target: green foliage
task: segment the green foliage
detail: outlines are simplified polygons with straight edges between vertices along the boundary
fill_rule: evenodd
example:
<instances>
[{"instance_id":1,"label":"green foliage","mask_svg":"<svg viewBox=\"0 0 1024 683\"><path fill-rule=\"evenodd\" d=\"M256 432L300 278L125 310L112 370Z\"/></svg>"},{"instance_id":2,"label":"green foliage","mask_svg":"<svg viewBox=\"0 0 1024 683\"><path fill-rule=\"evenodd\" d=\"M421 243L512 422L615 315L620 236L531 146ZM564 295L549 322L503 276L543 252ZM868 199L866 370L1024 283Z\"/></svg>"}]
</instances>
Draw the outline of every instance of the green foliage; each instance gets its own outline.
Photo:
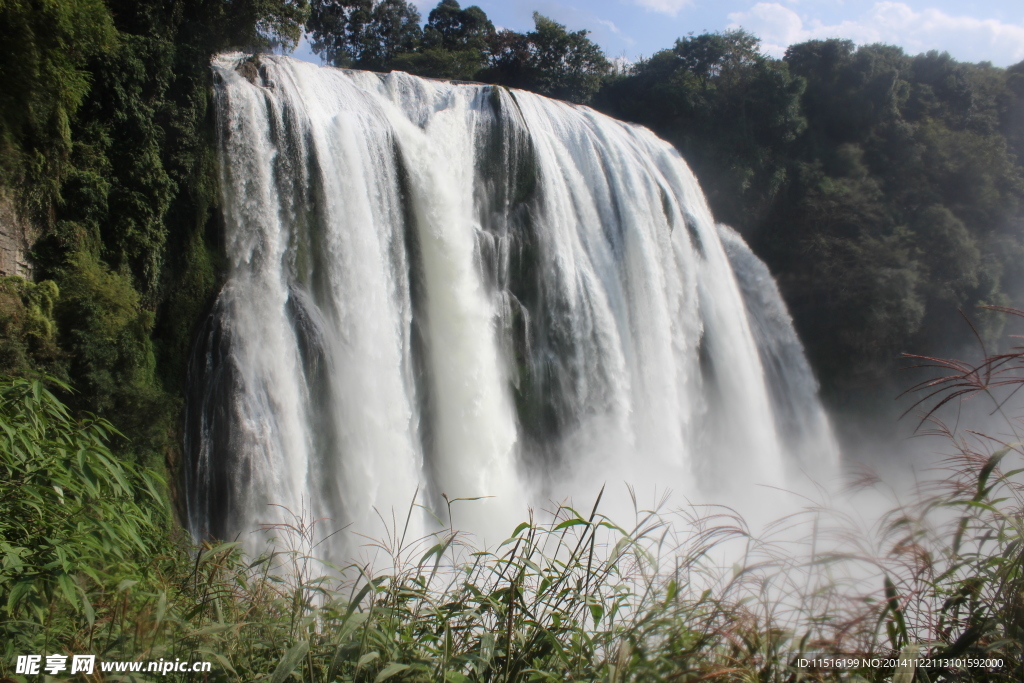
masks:
<instances>
[{"instance_id":1,"label":"green foliage","mask_svg":"<svg viewBox=\"0 0 1024 683\"><path fill-rule=\"evenodd\" d=\"M1002 666L918 668L923 680L1020 681L1024 651L1022 520L1024 493L1019 442L988 452L962 442L938 489L885 515L881 536L863 543L844 525L831 540L820 509L785 521L786 530L805 523L815 540L754 539L741 519L725 514L666 515L640 510L631 526L621 527L599 513L600 498L588 515L563 505L546 521L524 521L498 547L481 552L451 528L414 540L397 526L373 546L378 566L329 567L311 556L324 536L318 524L297 516L265 529L277 538L273 551L250 560L232 543L191 547L171 541L154 475L118 462L106 442L118 434L102 419L74 420L65 406L37 380L0 380L0 606L5 612L0 676L12 674L15 655L36 652L97 653L101 661L179 660L212 662L211 681L450 681L466 682L711 680L812 681L908 679L898 666L860 667L852 671L800 667L799 658L894 657L1002 659ZM1001 376L1020 383L1020 353L1010 358L989 359ZM982 391L977 371L953 375L948 390ZM738 556L734 567L715 568L722 552ZM170 673L168 681L189 681L194 674Z\"/></svg>"},{"instance_id":2,"label":"green foliage","mask_svg":"<svg viewBox=\"0 0 1024 683\"><path fill-rule=\"evenodd\" d=\"M51 200L64 170L64 163L71 146L71 120L90 90L91 75L85 68L89 59L112 48L117 40L109 10L101 0L5 0L0 5L0 184L23 187L35 211L40 210Z\"/></svg>"},{"instance_id":3,"label":"green foliage","mask_svg":"<svg viewBox=\"0 0 1024 683\"><path fill-rule=\"evenodd\" d=\"M443 0L430 13L423 33L422 48L414 52L401 53L391 62L393 68L424 76L466 80L475 78L487 62L487 52L495 34L493 25L482 10L477 5L462 9L456 0Z\"/></svg>"},{"instance_id":4,"label":"green foliage","mask_svg":"<svg viewBox=\"0 0 1024 683\"><path fill-rule=\"evenodd\" d=\"M7 662L19 653L40 651L53 644L53 632L95 623L95 609L90 599L96 589L117 580L122 564L137 563L156 549L160 533L162 502L156 493L157 480L151 475L119 462L109 449L106 441L119 434L104 420L92 419L76 422L67 409L39 380L5 379L0 383L0 549L4 557L0 573L0 601L5 617L1 627Z\"/></svg>"},{"instance_id":5,"label":"green foliage","mask_svg":"<svg viewBox=\"0 0 1024 683\"><path fill-rule=\"evenodd\" d=\"M1024 288L1021 226L1024 222L1024 146L1020 70L958 63L947 54L932 52L912 57L889 45L861 46L842 40L811 41L791 46L782 61L760 55L756 38L740 31L686 37L607 83L595 102L611 114L648 125L679 148L698 176L716 217L737 227L774 272L829 399L836 403L863 398L870 404L891 391L899 352L909 348L936 355L968 343L969 330L955 323L961 309L970 312L980 305L1016 302ZM983 316L978 328L990 342L999 339L1002 320Z\"/></svg>"},{"instance_id":6,"label":"green foliage","mask_svg":"<svg viewBox=\"0 0 1024 683\"><path fill-rule=\"evenodd\" d=\"M688 76L696 79L702 89L706 90L713 82L717 83L720 77L729 80L740 76L745 69L754 66L763 59L759 52L759 39L741 29L719 33L706 33L677 40L673 53L678 60L682 69Z\"/></svg>"},{"instance_id":7,"label":"green foliage","mask_svg":"<svg viewBox=\"0 0 1024 683\"><path fill-rule=\"evenodd\" d=\"M571 32L564 26L534 11L535 30L524 35L507 30L500 31L492 37L488 67L478 76L480 80L533 91L545 95L578 103L588 103L599 89L611 66L600 48L587 37L588 31L582 30Z\"/></svg>"},{"instance_id":8,"label":"green foliage","mask_svg":"<svg viewBox=\"0 0 1024 683\"><path fill-rule=\"evenodd\" d=\"M204 59L214 52L229 49L261 50L275 47L292 48L302 35L302 26L309 15L309 0L169 0L162 2L151 0L106 0L116 19L118 31L135 35L159 35L172 38L178 47L186 50L197 49L201 54L196 56Z\"/></svg>"},{"instance_id":9,"label":"green foliage","mask_svg":"<svg viewBox=\"0 0 1024 683\"><path fill-rule=\"evenodd\" d=\"M598 46L588 39L586 30L568 32L565 27L535 12L533 17L536 29L526 35L533 47L531 60L527 63L524 76L524 87L549 96L581 103L588 102L601 85L603 77L609 72L610 65Z\"/></svg>"},{"instance_id":10,"label":"green foliage","mask_svg":"<svg viewBox=\"0 0 1024 683\"><path fill-rule=\"evenodd\" d=\"M474 5L462 10L457 0L442 0L430 13L424 29L423 45L428 48L437 47L451 51L474 50L481 54L487 49L488 43L496 30L482 9Z\"/></svg>"},{"instance_id":11,"label":"green foliage","mask_svg":"<svg viewBox=\"0 0 1024 683\"><path fill-rule=\"evenodd\" d=\"M578 103L590 102L610 70L610 65L600 48L589 39L586 30L572 31L546 17L534 12L535 30L524 34L505 29L497 32L483 10L474 5L463 9L456 0L443 0L430 12L425 28L420 30L418 10L405 0L313 0L308 25L314 51L332 65L382 71L397 69L423 76L467 80L477 80L525 89Z\"/></svg>"},{"instance_id":12,"label":"green foliage","mask_svg":"<svg viewBox=\"0 0 1024 683\"><path fill-rule=\"evenodd\" d=\"M83 254L67 268L62 279L65 292L57 307L57 317L64 336L62 345L71 355L71 372L88 397L89 407L97 412L108 413L120 402L119 397L153 384L154 360L149 334L153 325L153 313L140 306L140 296L129 280Z\"/></svg>"},{"instance_id":13,"label":"green foliage","mask_svg":"<svg viewBox=\"0 0 1024 683\"><path fill-rule=\"evenodd\" d=\"M760 55L758 38L739 30L718 34L705 34L679 39L673 50L664 50L634 66L630 75L611 80L596 102L610 114L648 125L678 147L700 178L718 219L741 227L754 223L767 212L790 176L786 151L807 126L800 105L805 81L791 76L785 64Z\"/></svg>"},{"instance_id":14,"label":"green foliage","mask_svg":"<svg viewBox=\"0 0 1024 683\"><path fill-rule=\"evenodd\" d=\"M471 80L477 78L485 58L481 53L473 50L449 50L435 47L413 52L399 53L390 64L394 69L426 77L456 80Z\"/></svg>"},{"instance_id":15,"label":"green foliage","mask_svg":"<svg viewBox=\"0 0 1024 683\"><path fill-rule=\"evenodd\" d=\"M404 0L312 0L311 11L307 27L311 35L313 49L330 63L339 66L376 70L390 70L392 62L399 53L408 53L417 49L421 43L420 15L415 6Z\"/></svg>"},{"instance_id":16,"label":"green foliage","mask_svg":"<svg viewBox=\"0 0 1024 683\"><path fill-rule=\"evenodd\" d=\"M981 252L970 232L963 223L945 206L937 204L923 210L915 218L914 233L930 235L921 259L928 270L928 277L932 284L927 294L938 301L958 304L966 299L968 294L979 286L982 266Z\"/></svg>"},{"instance_id":17,"label":"green foliage","mask_svg":"<svg viewBox=\"0 0 1024 683\"><path fill-rule=\"evenodd\" d=\"M75 152L72 157L76 167L62 188L62 200L57 213L59 219L78 222L99 239L95 245L98 255L114 269L132 277L133 285L151 300L155 294L161 271L167 229L163 220L176 188L163 164L162 151L164 134L158 118L158 108L166 105L165 98L173 76L173 45L167 40L123 34L118 48L95 63L96 83L78 121Z\"/></svg>"},{"instance_id":18,"label":"green foliage","mask_svg":"<svg viewBox=\"0 0 1024 683\"><path fill-rule=\"evenodd\" d=\"M895 47L869 46L856 50L841 41L813 42L792 47L785 58L795 72L808 80L805 102L810 127L797 154L818 160L821 176L849 183L869 183L879 191L858 200L860 220L854 237L873 239L899 232L906 236L900 262L904 271L917 273L902 301L924 303L924 315L916 326L909 315L890 317L871 330L875 348L844 356L851 367L874 366L871 375L878 379L890 373L897 350L912 348L936 355L967 341L950 330L965 329L952 324L959 309L969 310L980 304L1006 302L1004 279L1018 278L1019 265L1006 257L1020 240L1021 200L1024 195L1021 170L999 129L1004 72L986 67L959 64L947 56L931 53L911 58ZM793 241L811 243L830 233L822 219L828 210L814 184L794 184L792 196L804 210L783 209L768 224L764 242L774 266L783 271L806 270L808 262L782 254ZM880 285L874 294L865 296L858 308L876 310L892 298L883 285L892 261L865 254L853 261L863 277ZM832 286L823 279L847 266L847 261L830 261L827 253L817 266L823 277L806 282L808 289ZM803 330L826 311L824 301L796 312ZM856 335L861 317L851 317L846 325L837 319L840 334ZM820 363L834 351L809 338L812 353ZM849 374L835 364L828 380L838 389ZM999 326L987 330L991 341L998 335ZM823 255L811 248L807 253L815 261ZM855 149L855 161L844 152Z\"/></svg>"},{"instance_id":19,"label":"green foliage","mask_svg":"<svg viewBox=\"0 0 1024 683\"><path fill-rule=\"evenodd\" d=\"M0 278L0 373L9 374L40 369L51 371L58 371L61 353L57 343L57 331L53 308L59 296L58 286L49 280L36 283L29 282L19 277L9 276Z\"/></svg>"},{"instance_id":20,"label":"green foliage","mask_svg":"<svg viewBox=\"0 0 1024 683\"><path fill-rule=\"evenodd\" d=\"M303 26L308 17L309 7L309 0L252 0L245 3L213 3L217 9L231 18L235 29L234 38L240 44L253 48L278 46L287 49L292 49L297 45L303 31Z\"/></svg>"},{"instance_id":21,"label":"green foliage","mask_svg":"<svg viewBox=\"0 0 1024 683\"><path fill-rule=\"evenodd\" d=\"M0 130L4 131L6 183L20 183L20 206L43 233L32 254L37 275L54 282L63 296L54 300L53 321L47 340L22 326L26 318L13 289L3 296L7 332L3 347L7 371L41 370L71 380L82 390L71 399L76 406L98 412L137 437L135 458L150 462L174 456L180 396L191 337L218 286L221 269L215 136L211 107L209 57L215 51L233 47L262 48L296 43L309 9L306 0L192 0L75 2L13 2L3 5L0 26L11 52L0 76L14 84L1 89ZM59 131L47 122L56 116L62 123Z\"/></svg>"},{"instance_id":22,"label":"green foliage","mask_svg":"<svg viewBox=\"0 0 1024 683\"><path fill-rule=\"evenodd\" d=\"M409 541L398 527L374 547L388 559L379 574L362 565L343 568L345 579L325 578L323 567L309 555L322 538L315 526L298 518L273 526L286 553L247 563L225 546L215 583L235 596L217 622L237 626L220 632L211 651L225 654L240 679L293 670L305 680L382 681L555 681L756 680L769 682L843 680L852 673L867 681L889 681L898 667L860 667L854 671L800 668L797 659L856 655L860 657L962 657L1002 659L1001 667L958 667L957 680L1014 681L1020 676L1024 633L1020 599L1024 562L1020 553L1024 491L1019 470L999 467L1020 454L1019 445L990 454L967 450L950 467L944 488L887 514L877 553L851 558L849 528L838 528L838 538L816 537L813 546L826 549L836 539L835 553L792 545L790 541L752 539L741 520L725 515L670 516L640 511L633 525L621 528L594 509L588 514L560 506L548 522L526 521L493 551L475 550L450 528L422 541ZM708 559L743 547L735 567L716 570ZM821 510L786 522L824 529ZM928 681L954 675L949 667L927 668ZM272 648L254 647L253 642L274 643Z\"/></svg>"}]
</instances>

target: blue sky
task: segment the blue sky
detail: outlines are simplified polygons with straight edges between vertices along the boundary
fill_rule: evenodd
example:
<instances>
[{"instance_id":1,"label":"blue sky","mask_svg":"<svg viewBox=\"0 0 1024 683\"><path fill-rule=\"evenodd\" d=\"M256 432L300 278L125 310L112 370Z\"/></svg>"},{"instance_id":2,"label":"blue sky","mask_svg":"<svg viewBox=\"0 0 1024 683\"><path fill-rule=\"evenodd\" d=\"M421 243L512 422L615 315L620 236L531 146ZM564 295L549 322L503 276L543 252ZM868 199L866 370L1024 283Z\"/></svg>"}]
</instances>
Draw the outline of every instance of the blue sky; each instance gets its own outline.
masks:
<instances>
[{"instance_id":1,"label":"blue sky","mask_svg":"<svg viewBox=\"0 0 1024 683\"><path fill-rule=\"evenodd\" d=\"M497 26L523 31L531 29L534 9L574 29L586 28L609 57L623 57L632 61L673 45L675 39L691 32L718 31L741 26L762 38L763 51L780 57L787 45L814 38L843 37L862 43L884 42L899 45L912 54L934 49L947 52L962 61L989 61L998 66L1007 66L1024 60L1024 2L1017 0L970 2L948 0L854 1L832 0L780 0L769 2L730 0L524 0L469 0L462 5L480 5ZM415 2L425 19L435 0ZM305 44L300 46L295 56L317 61Z\"/></svg>"}]
</instances>

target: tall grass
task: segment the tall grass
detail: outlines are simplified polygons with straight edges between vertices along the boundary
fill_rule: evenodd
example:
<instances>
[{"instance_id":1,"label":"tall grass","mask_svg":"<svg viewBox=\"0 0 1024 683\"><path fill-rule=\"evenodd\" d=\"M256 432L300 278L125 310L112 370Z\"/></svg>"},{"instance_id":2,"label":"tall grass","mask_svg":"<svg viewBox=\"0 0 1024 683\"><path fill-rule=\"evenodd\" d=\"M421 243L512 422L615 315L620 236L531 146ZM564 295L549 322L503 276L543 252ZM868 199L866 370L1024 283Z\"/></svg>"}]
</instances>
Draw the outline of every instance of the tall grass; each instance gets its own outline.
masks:
<instances>
[{"instance_id":1,"label":"tall grass","mask_svg":"<svg viewBox=\"0 0 1024 683\"><path fill-rule=\"evenodd\" d=\"M196 546L175 535L152 500L158 490L150 475L117 463L104 443L114 433L101 421L76 422L40 384L16 379L0 385L0 443L4 468L0 502L5 557L0 575L5 653L0 672L12 678L15 654L93 653L107 660L205 660L214 663L211 674L169 674L161 680L357 682L406 681L482 682L543 681L760 681L765 683L827 680L1024 681L1024 579L1022 445L946 433L956 452L912 503L893 508L870 534L855 534L830 511L818 507L779 521L764 537L756 539L739 516L725 508L637 511L628 526L601 515L600 497L588 511L561 506L523 522L495 549L476 549L459 531L445 527L424 539L410 539L400 523L367 547L379 557L375 563L329 566L314 558L329 524L283 510L271 551L248 558L235 543ZM966 666L968 659L1002 659L1002 666ZM846 665L838 668L813 660L846 655ZM882 660L865 666L861 657Z\"/></svg>"}]
</instances>

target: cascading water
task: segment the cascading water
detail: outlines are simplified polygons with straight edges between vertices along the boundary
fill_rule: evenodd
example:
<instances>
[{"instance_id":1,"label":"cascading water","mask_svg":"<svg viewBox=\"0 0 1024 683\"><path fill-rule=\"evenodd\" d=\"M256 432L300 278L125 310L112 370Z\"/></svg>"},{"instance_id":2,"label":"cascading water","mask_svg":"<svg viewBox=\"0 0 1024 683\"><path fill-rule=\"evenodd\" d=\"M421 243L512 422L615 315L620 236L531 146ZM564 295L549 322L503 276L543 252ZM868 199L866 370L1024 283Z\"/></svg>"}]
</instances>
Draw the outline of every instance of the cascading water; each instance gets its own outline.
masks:
<instances>
[{"instance_id":1,"label":"cascading water","mask_svg":"<svg viewBox=\"0 0 1024 683\"><path fill-rule=\"evenodd\" d=\"M452 507L456 526L470 526L492 541L549 497L593 494L604 481L706 493L741 480L781 485L793 467L836 460L836 451L813 379L773 281L736 234L715 225L693 174L675 150L645 129L616 121L588 109L508 89L317 67L285 57L267 56L252 83L238 71L242 55L215 59L228 277L194 353L188 409L187 505L192 534L229 537L284 516L273 504L374 535L381 520L401 527L414 496L445 517L445 498L490 497ZM410 536L429 528L428 515L414 511ZM348 552L340 539L325 555Z\"/></svg>"},{"instance_id":2,"label":"cascading water","mask_svg":"<svg viewBox=\"0 0 1024 683\"><path fill-rule=\"evenodd\" d=\"M836 464L838 447L826 414L817 397L818 386L779 290L766 265L756 257L737 232L728 226L719 225L719 234L742 293L761 360L776 420L776 428L791 464L818 475L826 474Z\"/></svg>"}]
</instances>

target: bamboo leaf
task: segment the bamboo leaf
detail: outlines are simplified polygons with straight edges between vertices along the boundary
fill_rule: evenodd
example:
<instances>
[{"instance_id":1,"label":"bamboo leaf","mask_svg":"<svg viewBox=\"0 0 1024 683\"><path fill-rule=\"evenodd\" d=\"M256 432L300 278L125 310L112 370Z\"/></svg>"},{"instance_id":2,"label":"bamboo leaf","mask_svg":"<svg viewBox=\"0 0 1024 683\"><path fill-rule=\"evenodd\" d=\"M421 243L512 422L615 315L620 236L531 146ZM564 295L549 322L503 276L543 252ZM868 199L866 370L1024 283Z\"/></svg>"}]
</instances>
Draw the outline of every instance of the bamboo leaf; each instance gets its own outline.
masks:
<instances>
[{"instance_id":1,"label":"bamboo leaf","mask_svg":"<svg viewBox=\"0 0 1024 683\"><path fill-rule=\"evenodd\" d=\"M362 668L374 660L379 658L379 653L375 651L372 651L365 654L360 657L357 663L357 670Z\"/></svg>"},{"instance_id":2,"label":"bamboo leaf","mask_svg":"<svg viewBox=\"0 0 1024 683\"><path fill-rule=\"evenodd\" d=\"M590 523L585 520L580 518L574 518L572 519L566 520L557 525L554 529L556 531L566 528L579 525L587 525Z\"/></svg>"},{"instance_id":3,"label":"bamboo leaf","mask_svg":"<svg viewBox=\"0 0 1024 683\"><path fill-rule=\"evenodd\" d=\"M392 662L385 667L374 679L374 683L380 683L388 679L397 674L410 668L410 666L408 665Z\"/></svg>"},{"instance_id":4,"label":"bamboo leaf","mask_svg":"<svg viewBox=\"0 0 1024 683\"><path fill-rule=\"evenodd\" d=\"M912 683L914 678L919 648L918 644L911 644L904 647L900 652L898 665L894 672L893 679L893 683Z\"/></svg>"},{"instance_id":5,"label":"bamboo leaf","mask_svg":"<svg viewBox=\"0 0 1024 683\"><path fill-rule=\"evenodd\" d=\"M77 588L69 575L65 573L60 573L57 577L57 582L66 598L77 611L79 609L78 592Z\"/></svg>"},{"instance_id":6,"label":"bamboo leaf","mask_svg":"<svg viewBox=\"0 0 1024 683\"><path fill-rule=\"evenodd\" d=\"M309 650L309 645L308 641L300 641L286 651L270 679L270 683L283 683L286 679L295 669L301 660Z\"/></svg>"}]
</instances>

